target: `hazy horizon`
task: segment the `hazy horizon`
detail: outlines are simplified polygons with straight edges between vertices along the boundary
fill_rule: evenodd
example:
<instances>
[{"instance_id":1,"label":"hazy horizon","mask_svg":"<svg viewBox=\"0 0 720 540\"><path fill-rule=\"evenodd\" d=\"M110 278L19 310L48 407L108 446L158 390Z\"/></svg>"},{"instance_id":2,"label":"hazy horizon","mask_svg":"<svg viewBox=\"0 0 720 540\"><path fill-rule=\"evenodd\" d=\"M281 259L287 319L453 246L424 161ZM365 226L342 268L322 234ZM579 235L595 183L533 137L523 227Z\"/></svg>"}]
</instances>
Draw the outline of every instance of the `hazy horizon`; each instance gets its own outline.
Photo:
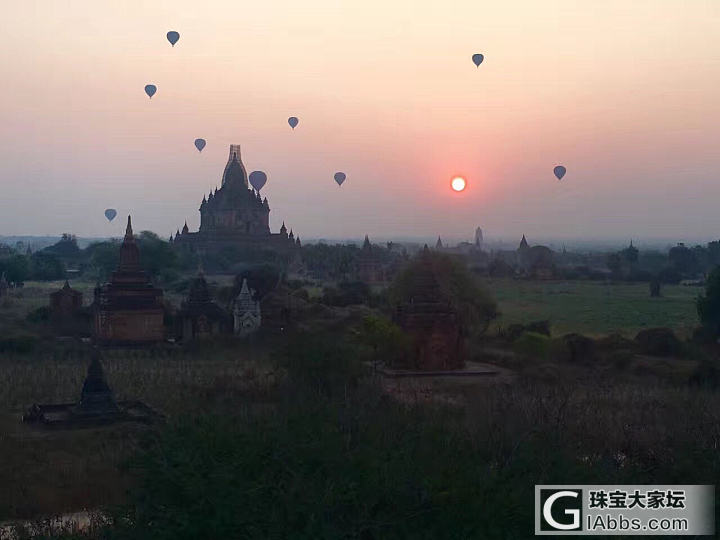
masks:
<instances>
[{"instance_id":1,"label":"hazy horizon","mask_svg":"<svg viewBox=\"0 0 720 540\"><path fill-rule=\"evenodd\" d=\"M478 225L491 237L552 239L710 239L719 231L720 109L720 2L712 1L498 2L331 2L199 3L180 0L169 2L24 2L5 5L3 31L0 150L0 236L70 232L82 236L118 236L129 212L136 230L152 230L165 237L187 222L191 230L198 228L200 200L219 183L230 144L239 143L247 170L265 170L273 233L283 221L303 238L426 238L469 239ZM450 191L449 179L458 173L468 178L468 188L460 194ZM109 225L102 213L108 206L118 210L118 217ZM568 167L561 183L551 173L557 163ZM335 171L345 171L348 180L339 188L332 179ZM172 48L164 34L177 29L181 40ZM150 82L159 88L151 101L142 90ZM476 51L486 56L478 69L469 59ZM192 144L200 136L208 141L201 154ZM298 116L301 124L291 131L287 117Z\"/></svg>"}]
</instances>

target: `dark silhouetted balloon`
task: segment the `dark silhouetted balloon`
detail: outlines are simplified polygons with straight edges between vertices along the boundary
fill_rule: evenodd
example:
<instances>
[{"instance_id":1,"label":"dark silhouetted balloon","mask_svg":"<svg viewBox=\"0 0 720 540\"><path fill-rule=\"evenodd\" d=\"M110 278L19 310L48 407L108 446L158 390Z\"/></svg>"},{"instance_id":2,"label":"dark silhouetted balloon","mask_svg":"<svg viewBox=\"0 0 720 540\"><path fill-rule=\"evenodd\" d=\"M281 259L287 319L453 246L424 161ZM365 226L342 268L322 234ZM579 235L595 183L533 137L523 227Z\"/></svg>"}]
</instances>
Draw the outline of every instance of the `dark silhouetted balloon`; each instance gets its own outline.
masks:
<instances>
[{"instance_id":1,"label":"dark silhouetted balloon","mask_svg":"<svg viewBox=\"0 0 720 540\"><path fill-rule=\"evenodd\" d=\"M563 166L559 165L555 167L554 168L554 173L558 180L562 179L566 173L566 168Z\"/></svg>"},{"instance_id":2,"label":"dark silhouetted balloon","mask_svg":"<svg viewBox=\"0 0 720 540\"><path fill-rule=\"evenodd\" d=\"M483 54L482 54L477 53L472 55L472 60L474 64L475 64L477 68L483 62L484 58Z\"/></svg>"},{"instance_id":3,"label":"dark silhouetted balloon","mask_svg":"<svg viewBox=\"0 0 720 540\"><path fill-rule=\"evenodd\" d=\"M180 38L180 34L176 31L169 31L166 36L168 40L171 44L174 48L174 46Z\"/></svg>"},{"instance_id":4,"label":"dark silhouetted balloon","mask_svg":"<svg viewBox=\"0 0 720 540\"><path fill-rule=\"evenodd\" d=\"M334 176L334 178L338 185L341 186L344 181L345 181L346 177L345 173L341 172L336 172Z\"/></svg>"},{"instance_id":5,"label":"dark silhouetted balloon","mask_svg":"<svg viewBox=\"0 0 720 540\"><path fill-rule=\"evenodd\" d=\"M111 222L116 216L118 212L114 209L106 209L104 213L105 217Z\"/></svg>"},{"instance_id":6,"label":"dark silhouetted balloon","mask_svg":"<svg viewBox=\"0 0 720 540\"><path fill-rule=\"evenodd\" d=\"M293 116L288 118L288 123L291 127L293 129L297 126L299 122L298 118Z\"/></svg>"},{"instance_id":7,"label":"dark silhouetted balloon","mask_svg":"<svg viewBox=\"0 0 720 540\"><path fill-rule=\"evenodd\" d=\"M157 90L157 86L150 84L149 84L145 86L145 92L151 99Z\"/></svg>"},{"instance_id":8,"label":"dark silhouetted balloon","mask_svg":"<svg viewBox=\"0 0 720 540\"><path fill-rule=\"evenodd\" d=\"M204 148L206 146L206 142L205 139L200 138L196 139L195 138L194 144L198 151L201 152Z\"/></svg>"},{"instance_id":9,"label":"dark silhouetted balloon","mask_svg":"<svg viewBox=\"0 0 720 540\"><path fill-rule=\"evenodd\" d=\"M262 171L253 171L249 176L249 180L252 186L258 191L266 184L267 178L266 174Z\"/></svg>"}]
</instances>

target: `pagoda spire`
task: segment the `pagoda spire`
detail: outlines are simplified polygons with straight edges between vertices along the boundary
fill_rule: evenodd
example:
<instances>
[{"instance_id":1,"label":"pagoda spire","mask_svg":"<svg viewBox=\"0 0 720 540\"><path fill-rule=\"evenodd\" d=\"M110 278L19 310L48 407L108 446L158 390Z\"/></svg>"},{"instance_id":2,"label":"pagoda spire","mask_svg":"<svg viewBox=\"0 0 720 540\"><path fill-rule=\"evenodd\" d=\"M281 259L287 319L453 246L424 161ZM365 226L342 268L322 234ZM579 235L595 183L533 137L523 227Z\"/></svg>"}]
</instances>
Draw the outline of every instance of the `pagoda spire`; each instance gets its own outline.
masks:
<instances>
[{"instance_id":1,"label":"pagoda spire","mask_svg":"<svg viewBox=\"0 0 720 540\"><path fill-rule=\"evenodd\" d=\"M77 406L77 412L84 415L96 415L112 413L118 413L119 409L113 395L112 391L106 381L100 358L100 354L97 349L93 349L91 356L91 362L88 368L87 375L82 388L80 400Z\"/></svg>"},{"instance_id":2,"label":"pagoda spire","mask_svg":"<svg viewBox=\"0 0 720 540\"><path fill-rule=\"evenodd\" d=\"M372 246L368 236L366 233L364 240L362 248L364 250L370 250Z\"/></svg>"},{"instance_id":3,"label":"pagoda spire","mask_svg":"<svg viewBox=\"0 0 720 540\"><path fill-rule=\"evenodd\" d=\"M518 249L525 249L529 247L525 235L523 234L520 244Z\"/></svg>"},{"instance_id":4,"label":"pagoda spire","mask_svg":"<svg viewBox=\"0 0 720 540\"><path fill-rule=\"evenodd\" d=\"M120 262L118 270L122 272L134 272L140 270L139 257L139 250L134 238L131 222L131 218L129 215L124 239L120 249Z\"/></svg>"},{"instance_id":5,"label":"pagoda spire","mask_svg":"<svg viewBox=\"0 0 720 540\"><path fill-rule=\"evenodd\" d=\"M128 217L125 236L124 240L127 241L134 241L132 226L131 221L131 217L129 214Z\"/></svg>"}]
</instances>

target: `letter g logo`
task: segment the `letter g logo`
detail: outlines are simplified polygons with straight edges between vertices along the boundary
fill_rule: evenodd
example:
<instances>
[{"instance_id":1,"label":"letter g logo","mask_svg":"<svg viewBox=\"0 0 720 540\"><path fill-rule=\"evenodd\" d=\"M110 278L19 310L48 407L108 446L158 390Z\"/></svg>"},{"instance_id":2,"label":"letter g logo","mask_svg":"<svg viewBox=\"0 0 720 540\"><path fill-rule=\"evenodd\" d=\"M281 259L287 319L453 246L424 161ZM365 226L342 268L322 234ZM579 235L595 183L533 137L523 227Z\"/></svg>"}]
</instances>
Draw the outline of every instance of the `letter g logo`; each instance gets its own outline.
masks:
<instances>
[{"instance_id":1,"label":"letter g logo","mask_svg":"<svg viewBox=\"0 0 720 540\"><path fill-rule=\"evenodd\" d=\"M542 515L545 522L551 527L556 530L575 530L580 529L580 509L564 509L563 513L567 516L571 516L572 520L570 523L560 523L553 517L552 512L553 506L558 499L569 498L577 499L580 495L580 491L573 491L566 490L562 491L558 491L549 496L545 501L542 508Z\"/></svg>"}]
</instances>

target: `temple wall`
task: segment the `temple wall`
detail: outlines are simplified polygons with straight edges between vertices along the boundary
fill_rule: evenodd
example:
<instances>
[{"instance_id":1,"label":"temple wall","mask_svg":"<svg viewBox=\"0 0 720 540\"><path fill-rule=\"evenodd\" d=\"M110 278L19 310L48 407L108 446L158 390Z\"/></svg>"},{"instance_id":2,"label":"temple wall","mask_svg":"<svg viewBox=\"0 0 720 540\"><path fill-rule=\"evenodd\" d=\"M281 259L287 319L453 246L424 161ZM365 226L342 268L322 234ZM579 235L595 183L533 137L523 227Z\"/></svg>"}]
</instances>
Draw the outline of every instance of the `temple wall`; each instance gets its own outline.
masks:
<instances>
[{"instance_id":1,"label":"temple wall","mask_svg":"<svg viewBox=\"0 0 720 540\"><path fill-rule=\"evenodd\" d=\"M164 335L163 314L162 310L135 310L97 311L95 319L96 338L102 342L133 343L142 343L164 341Z\"/></svg>"}]
</instances>

